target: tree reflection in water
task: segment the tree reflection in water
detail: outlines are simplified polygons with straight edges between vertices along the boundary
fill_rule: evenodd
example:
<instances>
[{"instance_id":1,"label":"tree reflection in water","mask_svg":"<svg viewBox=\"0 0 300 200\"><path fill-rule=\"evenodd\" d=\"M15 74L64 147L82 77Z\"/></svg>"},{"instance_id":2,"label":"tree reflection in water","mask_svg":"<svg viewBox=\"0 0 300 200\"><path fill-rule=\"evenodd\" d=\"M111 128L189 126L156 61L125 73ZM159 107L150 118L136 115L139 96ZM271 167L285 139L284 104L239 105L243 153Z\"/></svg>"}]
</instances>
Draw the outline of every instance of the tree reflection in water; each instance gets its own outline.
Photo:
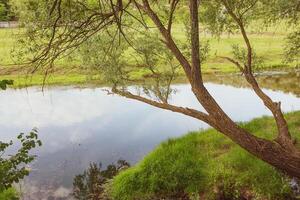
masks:
<instances>
[{"instance_id":1,"label":"tree reflection in water","mask_svg":"<svg viewBox=\"0 0 300 200\"><path fill-rule=\"evenodd\" d=\"M256 77L259 83L261 88L276 90L278 91L278 90L282 91L286 93L291 93L297 96L298 97L300 97L300 69L296 67L296 69L286 72L288 71L280 71L260 72L256 73ZM206 82L219 83L217 84L231 85L235 87L250 87L244 79L244 77L239 74L229 75L215 75L211 74L209 75L204 76Z\"/></svg>"},{"instance_id":2,"label":"tree reflection in water","mask_svg":"<svg viewBox=\"0 0 300 200\"><path fill-rule=\"evenodd\" d=\"M102 170L102 164L91 163L88 169L83 172L83 174L76 175L73 181L73 195L75 199L80 200L109 200L108 193L108 189L112 179L115 176L121 171L131 166L127 161L123 160L118 160L116 164L108 165L106 169Z\"/></svg>"}]
</instances>

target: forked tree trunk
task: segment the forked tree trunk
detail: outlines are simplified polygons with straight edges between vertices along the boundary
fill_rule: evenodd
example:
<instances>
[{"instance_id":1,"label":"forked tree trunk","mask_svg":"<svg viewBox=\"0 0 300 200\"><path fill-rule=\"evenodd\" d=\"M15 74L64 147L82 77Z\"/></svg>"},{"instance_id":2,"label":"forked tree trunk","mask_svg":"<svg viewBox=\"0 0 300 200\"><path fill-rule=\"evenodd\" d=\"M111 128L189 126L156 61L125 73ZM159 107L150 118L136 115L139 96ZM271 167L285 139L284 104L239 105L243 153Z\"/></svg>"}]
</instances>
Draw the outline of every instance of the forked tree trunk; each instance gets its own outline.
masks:
<instances>
[{"instance_id":1,"label":"forked tree trunk","mask_svg":"<svg viewBox=\"0 0 300 200\"><path fill-rule=\"evenodd\" d=\"M300 151L292 143L288 143L284 145L280 144L275 140L273 141L260 138L257 137L240 127L228 117L226 113L220 108L213 98L206 89L202 86L194 91L195 96L198 97L199 102L206 101L203 105L208 111L212 118L212 122L209 122L210 125L223 134L231 139L235 143L239 145L250 153L262 160L268 163L281 171L292 177L300 178Z\"/></svg>"}]
</instances>

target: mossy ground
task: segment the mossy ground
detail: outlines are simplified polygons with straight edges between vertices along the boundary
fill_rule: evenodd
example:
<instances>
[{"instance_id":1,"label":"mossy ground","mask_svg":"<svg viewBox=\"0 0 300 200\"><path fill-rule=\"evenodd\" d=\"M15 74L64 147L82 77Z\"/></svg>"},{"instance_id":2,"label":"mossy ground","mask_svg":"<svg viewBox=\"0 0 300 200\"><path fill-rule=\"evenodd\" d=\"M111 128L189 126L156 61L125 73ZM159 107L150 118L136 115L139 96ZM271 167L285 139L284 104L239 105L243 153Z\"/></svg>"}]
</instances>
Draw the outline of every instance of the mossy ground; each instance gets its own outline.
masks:
<instances>
[{"instance_id":1,"label":"mossy ground","mask_svg":"<svg viewBox=\"0 0 300 200\"><path fill-rule=\"evenodd\" d=\"M180 138L171 139L161 144L154 150L146 156L135 166L124 171L114 178L111 191L112 196L116 200L137 200L154 199L160 197L172 199L180 199L184 196L188 196L192 199L217 199L217 195L222 195L228 199L244 199L279 200L291 199L292 192L289 186L289 180L282 174L269 165L256 158L213 129L209 129L204 131L190 133ZM240 125L256 135L261 137L270 139L275 137L276 127L274 120L268 117L262 117ZM294 112L286 115L292 135L296 139L300 140L300 112Z\"/></svg>"}]
</instances>

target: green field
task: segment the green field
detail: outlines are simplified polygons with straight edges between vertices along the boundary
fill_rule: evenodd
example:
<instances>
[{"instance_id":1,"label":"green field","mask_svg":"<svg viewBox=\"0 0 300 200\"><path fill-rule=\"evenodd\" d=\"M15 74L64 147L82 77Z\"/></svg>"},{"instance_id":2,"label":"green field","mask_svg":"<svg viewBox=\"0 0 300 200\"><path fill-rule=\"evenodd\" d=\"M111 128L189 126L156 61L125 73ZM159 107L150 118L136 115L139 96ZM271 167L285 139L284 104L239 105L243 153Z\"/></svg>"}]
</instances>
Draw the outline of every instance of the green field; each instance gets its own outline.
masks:
<instances>
[{"instance_id":1,"label":"green field","mask_svg":"<svg viewBox=\"0 0 300 200\"><path fill-rule=\"evenodd\" d=\"M293 67L297 65L295 63L289 64L283 63L283 50L285 37L288 31L285 25L281 24L276 27L272 27L264 31L259 31L254 28L251 28L249 36L257 55L263 57L263 63L259 70L274 68ZM33 75L26 75L26 68L21 68L15 65L15 60L12 55L17 46L16 42L22 29L0 29L0 79L11 79L15 80L15 86L19 87L27 85L38 85L42 84L44 79L42 73L38 73ZM203 73L221 73L238 72L235 66L229 62L219 57L222 56L232 56L232 45L237 44L242 46L244 45L243 40L239 35L223 35L219 38L213 37L208 34L203 33L202 39L209 40L210 46L210 51L208 60L203 66ZM88 83L100 77L97 71L91 71L85 63L79 60L75 54L63 60L59 60L56 64L56 70L46 81L47 84L69 84ZM176 27L174 30L174 35L177 40L183 40L185 37L181 27ZM137 78L141 78L143 77L148 73L144 70L132 72L132 77Z\"/></svg>"},{"instance_id":2,"label":"green field","mask_svg":"<svg viewBox=\"0 0 300 200\"><path fill-rule=\"evenodd\" d=\"M114 178L111 188L113 199L124 200L141 199L146 200L155 199L159 197L166 199L179 199L177 197L188 196L192 199L233 199L280 200L295 199L289 186L289 179L269 165L253 156L213 129L191 133L176 139L171 139L161 144L136 165L122 172ZM241 125L246 129L260 137L270 139L275 138L276 128L275 122L272 118L266 117L262 117ZM286 114L286 118L289 123L291 133L296 139L300 139L299 131L300 125L300 112ZM226 197L220 198L216 197L222 193Z\"/></svg>"}]
</instances>

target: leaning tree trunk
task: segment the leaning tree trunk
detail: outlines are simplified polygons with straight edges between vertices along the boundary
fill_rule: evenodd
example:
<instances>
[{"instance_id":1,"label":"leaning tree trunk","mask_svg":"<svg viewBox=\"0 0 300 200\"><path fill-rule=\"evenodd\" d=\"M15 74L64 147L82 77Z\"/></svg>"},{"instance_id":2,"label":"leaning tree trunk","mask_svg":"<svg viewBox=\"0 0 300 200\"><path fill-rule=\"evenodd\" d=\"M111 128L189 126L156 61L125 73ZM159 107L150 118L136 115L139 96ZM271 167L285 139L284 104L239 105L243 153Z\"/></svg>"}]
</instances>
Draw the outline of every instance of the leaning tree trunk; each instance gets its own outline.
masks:
<instances>
[{"instance_id":1,"label":"leaning tree trunk","mask_svg":"<svg viewBox=\"0 0 300 200\"><path fill-rule=\"evenodd\" d=\"M234 142L239 145L250 153L273 166L279 170L284 172L290 176L300 178L300 151L296 148L292 142L288 142L284 144L278 143L276 140L272 141L257 137L240 127L233 121L227 115L219 106L203 85L199 87L199 84L194 91L195 95L209 113L212 119L212 121L207 122L214 128L228 137Z\"/></svg>"},{"instance_id":2,"label":"leaning tree trunk","mask_svg":"<svg viewBox=\"0 0 300 200\"><path fill-rule=\"evenodd\" d=\"M268 163L281 171L285 172L288 176L300 178L300 155L299 151L295 150L296 151L290 151L295 147L290 147L286 148L282 146L274 140L274 141L267 140L260 138L258 138L249 133L245 130L237 126L233 123L223 123L215 128L228 137L234 142L255 156Z\"/></svg>"}]
</instances>

